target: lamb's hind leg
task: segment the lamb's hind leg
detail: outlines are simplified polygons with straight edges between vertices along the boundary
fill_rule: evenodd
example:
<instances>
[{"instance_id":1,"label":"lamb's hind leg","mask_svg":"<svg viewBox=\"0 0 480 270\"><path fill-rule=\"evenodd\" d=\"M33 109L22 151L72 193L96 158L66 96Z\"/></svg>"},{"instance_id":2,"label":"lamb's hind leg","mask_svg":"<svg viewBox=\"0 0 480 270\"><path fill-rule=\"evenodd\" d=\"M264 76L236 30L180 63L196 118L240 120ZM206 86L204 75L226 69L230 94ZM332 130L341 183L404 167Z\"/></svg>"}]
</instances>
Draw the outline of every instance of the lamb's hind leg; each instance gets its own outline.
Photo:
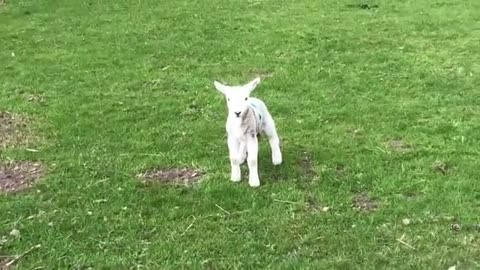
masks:
<instances>
[{"instance_id":1,"label":"lamb's hind leg","mask_svg":"<svg viewBox=\"0 0 480 270\"><path fill-rule=\"evenodd\" d=\"M260 186L260 182L258 174L258 164L257 160L258 152L258 141L256 135L257 134L249 134L247 138L248 165L249 169L249 185L252 187L256 187Z\"/></svg>"},{"instance_id":2,"label":"lamb's hind leg","mask_svg":"<svg viewBox=\"0 0 480 270\"><path fill-rule=\"evenodd\" d=\"M241 157L240 162L240 164L243 164L245 161L247 157L247 146L245 141L241 141L243 142L240 142L239 151Z\"/></svg>"},{"instance_id":3,"label":"lamb's hind leg","mask_svg":"<svg viewBox=\"0 0 480 270\"><path fill-rule=\"evenodd\" d=\"M280 148L280 142L276 129L274 121L271 115L267 114L265 118L265 133L268 138L272 153L272 163L275 165L280 165L282 162L282 154Z\"/></svg>"}]
</instances>

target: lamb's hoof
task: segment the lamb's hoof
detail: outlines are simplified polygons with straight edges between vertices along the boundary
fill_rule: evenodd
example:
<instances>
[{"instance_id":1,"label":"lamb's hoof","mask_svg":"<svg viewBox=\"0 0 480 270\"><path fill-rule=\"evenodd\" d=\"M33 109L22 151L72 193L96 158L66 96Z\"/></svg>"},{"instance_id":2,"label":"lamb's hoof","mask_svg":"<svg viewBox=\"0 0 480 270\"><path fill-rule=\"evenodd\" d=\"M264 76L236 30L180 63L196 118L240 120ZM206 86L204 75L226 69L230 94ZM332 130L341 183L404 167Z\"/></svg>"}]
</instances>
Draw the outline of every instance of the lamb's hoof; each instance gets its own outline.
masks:
<instances>
[{"instance_id":1,"label":"lamb's hoof","mask_svg":"<svg viewBox=\"0 0 480 270\"><path fill-rule=\"evenodd\" d=\"M273 151L272 156L272 162L274 166L282 164L282 155L280 151L279 150L277 151Z\"/></svg>"},{"instance_id":2,"label":"lamb's hoof","mask_svg":"<svg viewBox=\"0 0 480 270\"><path fill-rule=\"evenodd\" d=\"M282 164L282 158L275 158L277 159L272 159L273 166L274 165L276 166Z\"/></svg>"},{"instance_id":3,"label":"lamb's hoof","mask_svg":"<svg viewBox=\"0 0 480 270\"><path fill-rule=\"evenodd\" d=\"M230 180L233 182L240 182L241 180L241 175L237 174L232 174Z\"/></svg>"},{"instance_id":4,"label":"lamb's hoof","mask_svg":"<svg viewBox=\"0 0 480 270\"><path fill-rule=\"evenodd\" d=\"M241 178L239 177L237 178L236 176L235 178L233 177L232 176L231 181L237 183L241 181Z\"/></svg>"},{"instance_id":5,"label":"lamb's hoof","mask_svg":"<svg viewBox=\"0 0 480 270\"><path fill-rule=\"evenodd\" d=\"M250 188L251 187L259 187L260 185L260 181L258 180L254 181L249 181Z\"/></svg>"}]
</instances>

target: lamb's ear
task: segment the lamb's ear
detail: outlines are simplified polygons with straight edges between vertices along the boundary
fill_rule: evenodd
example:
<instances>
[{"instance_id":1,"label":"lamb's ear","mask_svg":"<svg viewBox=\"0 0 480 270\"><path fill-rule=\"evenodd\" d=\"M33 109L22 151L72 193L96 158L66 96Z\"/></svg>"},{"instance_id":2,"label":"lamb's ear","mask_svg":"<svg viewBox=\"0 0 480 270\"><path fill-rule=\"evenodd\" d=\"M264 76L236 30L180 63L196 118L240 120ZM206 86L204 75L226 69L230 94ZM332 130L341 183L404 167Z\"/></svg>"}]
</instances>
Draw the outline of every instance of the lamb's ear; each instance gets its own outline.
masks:
<instances>
[{"instance_id":1,"label":"lamb's ear","mask_svg":"<svg viewBox=\"0 0 480 270\"><path fill-rule=\"evenodd\" d=\"M250 92L254 90L257 87L261 80L260 77L258 77L256 78L247 84L246 87Z\"/></svg>"},{"instance_id":2,"label":"lamb's ear","mask_svg":"<svg viewBox=\"0 0 480 270\"><path fill-rule=\"evenodd\" d=\"M220 92L225 95L225 93L227 88L228 87L222 84L217 81L214 81L214 85L216 89Z\"/></svg>"}]
</instances>

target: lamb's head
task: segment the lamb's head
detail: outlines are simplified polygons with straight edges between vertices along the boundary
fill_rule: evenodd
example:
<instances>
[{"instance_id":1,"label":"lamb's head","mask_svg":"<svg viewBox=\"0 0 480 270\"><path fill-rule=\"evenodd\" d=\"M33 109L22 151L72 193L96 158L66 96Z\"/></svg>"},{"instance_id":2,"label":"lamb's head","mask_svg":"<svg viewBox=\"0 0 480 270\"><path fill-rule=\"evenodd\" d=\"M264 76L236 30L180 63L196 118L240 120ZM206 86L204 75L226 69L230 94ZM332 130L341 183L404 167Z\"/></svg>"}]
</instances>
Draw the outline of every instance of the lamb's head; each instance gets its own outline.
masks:
<instances>
[{"instance_id":1,"label":"lamb's head","mask_svg":"<svg viewBox=\"0 0 480 270\"><path fill-rule=\"evenodd\" d=\"M260 82L260 78L257 78L242 86L230 86L224 85L216 81L214 82L215 88L223 94L226 98L228 108L229 116L232 117L236 117L240 118L246 111L248 107L248 99L251 93L256 87Z\"/></svg>"}]
</instances>

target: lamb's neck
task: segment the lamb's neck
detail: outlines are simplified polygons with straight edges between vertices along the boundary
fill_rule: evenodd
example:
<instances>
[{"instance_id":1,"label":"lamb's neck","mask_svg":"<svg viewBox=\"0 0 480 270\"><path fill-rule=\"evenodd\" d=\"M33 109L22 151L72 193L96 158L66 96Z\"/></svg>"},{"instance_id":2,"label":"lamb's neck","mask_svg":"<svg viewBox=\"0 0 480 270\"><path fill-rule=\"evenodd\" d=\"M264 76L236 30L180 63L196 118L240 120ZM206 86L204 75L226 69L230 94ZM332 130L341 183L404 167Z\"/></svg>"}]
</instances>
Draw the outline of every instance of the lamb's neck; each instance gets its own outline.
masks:
<instances>
[{"instance_id":1,"label":"lamb's neck","mask_svg":"<svg viewBox=\"0 0 480 270\"><path fill-rule=\"evenodd\" d=\"M227 125L229 130L233 133L238 133L238 135L246 134L247 132L248 131L254 129L254 123L251 118L253 115L251 111L251 109L247 109L247 110L242 117L229 116L227 120Z\"/></svg>"},{"instance_id":2,"label":"lamb's neck","mask_svg":"<svg viewBox=\"0 0 480 270\"><path fill-rule=\"evenodd\" d=\"M245 123L243 119L238 117L232 116L231 117L229 116L227 120L227 124L230 128L235 129L241 129L245 127Z\"/></svg>"}]
</instances>

